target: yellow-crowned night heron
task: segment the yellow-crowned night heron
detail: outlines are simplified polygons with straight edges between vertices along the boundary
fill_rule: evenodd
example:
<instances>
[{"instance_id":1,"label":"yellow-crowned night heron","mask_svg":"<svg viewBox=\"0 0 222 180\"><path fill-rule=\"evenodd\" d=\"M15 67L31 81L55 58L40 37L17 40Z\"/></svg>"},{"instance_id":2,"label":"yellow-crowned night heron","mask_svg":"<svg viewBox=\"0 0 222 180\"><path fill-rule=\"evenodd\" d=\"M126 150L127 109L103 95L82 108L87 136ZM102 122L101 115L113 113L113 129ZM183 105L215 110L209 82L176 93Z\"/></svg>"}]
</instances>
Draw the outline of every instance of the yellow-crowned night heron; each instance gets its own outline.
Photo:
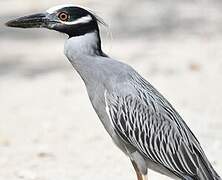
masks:
<instances>
[{"instance_id":1,"label":"yellow-crowned night heron","mask_svg":"<svg viewBox=\"0 0 222 180\"><path fill-rule=\"evenodd\" d=\"M90 11L80 7L72 5L63 5L51 8L44 13L21 17L8 22L7 25L11 27L26 28L38 28L42 27L66 33L69 37L65 44L65 54L73 66L78 72L85 84L88 92L89 97L95 110L103 124L115 143L130 159L136 172L138 180L142 180L146 178L148 168L152 169L175 179L192 180L222 180L215 171L208 160L195 136L180 116L167 100L148 82L142 77L132 68L125 64L110 58L102 52L98 23L103 23L97 16Z\"/></svg>"}]
</instances>

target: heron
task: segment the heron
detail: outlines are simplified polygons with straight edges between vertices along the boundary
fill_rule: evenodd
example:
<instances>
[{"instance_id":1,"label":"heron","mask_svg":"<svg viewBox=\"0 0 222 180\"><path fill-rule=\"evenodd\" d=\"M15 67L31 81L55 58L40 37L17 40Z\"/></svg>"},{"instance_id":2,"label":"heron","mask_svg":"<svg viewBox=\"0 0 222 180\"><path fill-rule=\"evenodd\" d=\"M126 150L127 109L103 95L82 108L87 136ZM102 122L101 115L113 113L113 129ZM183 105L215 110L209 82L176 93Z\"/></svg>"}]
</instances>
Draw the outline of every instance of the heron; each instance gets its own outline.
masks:
<instances>
[{"instance_id":1,"label":"heron","mask_svg":"<svg viewBox=\"0 0 222 180\"><path fill-rule=\"evenodd\" d=\"M68 36L64 46L64 53L74 68L83 80L87 90L89 98L92 104L94 109L106 130L111 137L113 141L129 158L135 170L136 174L138 180L143 180L147 179L148 169L152 169L173 179L190 180L221 180L221 179L207 158L198 140L185 122L179 114L167 100L144 78L135 70L130 66L112 58L105 54L102 49L99 25L104 23L97 15L90 10L76 5L68 4L52 7L45 12L19 17L7 22L6 25L10 27L21 28L45 28L67 34Z\"/></svg>"}]
</instances>

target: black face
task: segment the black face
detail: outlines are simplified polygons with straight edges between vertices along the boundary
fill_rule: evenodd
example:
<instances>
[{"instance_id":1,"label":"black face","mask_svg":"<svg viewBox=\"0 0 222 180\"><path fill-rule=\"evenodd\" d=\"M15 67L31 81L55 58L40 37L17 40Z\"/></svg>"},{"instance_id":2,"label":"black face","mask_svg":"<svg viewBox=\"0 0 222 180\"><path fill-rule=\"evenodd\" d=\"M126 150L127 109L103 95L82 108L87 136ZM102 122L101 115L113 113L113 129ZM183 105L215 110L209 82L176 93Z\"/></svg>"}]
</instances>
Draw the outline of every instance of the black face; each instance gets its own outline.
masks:
<instances>
[{"instance_id":1,"label":"black face","mask_svg":"<svg viewBox=\"0 0 222 180\"><path fill-rule=\"evenodd\" d=\"M54 16L58 18L59 22L60 23L55 23L52 27L54 30L68 34L70 37L83 35L90 32L97 30L98 31L99 30L98 27L97 19L93 14L86 10L79 7L66 7L62 8L53 13Z\"/></svg>"},{"instance_id":2,"label":"black face","mask_svg":"<svg viewBox=\"0 0 222 180\"><path fill-rule=\"evenodd\" d=\"M6 23L7 26L21 28L38 28L42 27L58 31L64 33L68 34L69 36L70 37L83 35L90 32L97 31L99 34L98 22L100 22L97 17L90 12L80 7L73 6L69 6L59 7L55 7L50 9L45 13L41 13L28 16L21 17L10 21Z\"/></svg>"}]
</instances>

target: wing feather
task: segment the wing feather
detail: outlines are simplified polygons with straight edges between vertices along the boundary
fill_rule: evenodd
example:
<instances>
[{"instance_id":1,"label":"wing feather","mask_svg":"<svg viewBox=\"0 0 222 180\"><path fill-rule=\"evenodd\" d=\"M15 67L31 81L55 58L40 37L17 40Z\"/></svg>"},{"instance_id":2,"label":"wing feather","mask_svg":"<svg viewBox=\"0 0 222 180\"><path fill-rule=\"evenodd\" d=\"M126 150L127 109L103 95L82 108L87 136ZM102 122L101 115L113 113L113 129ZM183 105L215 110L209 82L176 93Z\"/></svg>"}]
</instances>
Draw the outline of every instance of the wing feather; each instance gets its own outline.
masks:
<instances>
[{"instance_id":1,"label":"wing feather","mask_svg":"<svg viewBox=\"0 0 222 180\"><path fill-rule=\"evenodd\" d=\"M176 173L181 173L185 172L190 174L190 176L195 175L196 171L195 167L195 163L192 159L192 153L189 149L187 143L181 135L181 134L178 130L177 125L170 120L168 116L164 116L160 113L156 113L154 108L150 108L145 104L141 102L141 99L131 96L119 97L113 94L106 93L106 99L107 111L112 122L114 128L120 136L126 141L131 144L149 159L156 163L159 163L169 169Z\"/></svg>"},{"instance_id":2,"label":"wing feather","mask_svg":"<svg viewBox=\"0 0 222 180\"><path fill-rule=\"evenodd\" d=\"M124 87L129 89L130 93L126 94L127 91L123 90L122 85L111 92L105 91L106 110L109 116L112 125L117 134L127 143L129 143L135 147L138 151L151 161L161 165L180 177L189 177L195 180L198 176L201 179L221 179L214 170L205 155L198 141L184 121L171 105L159 92L136 72L135 72L130 75L128 86L124 82Z\"/></svg>"}]
</instances>

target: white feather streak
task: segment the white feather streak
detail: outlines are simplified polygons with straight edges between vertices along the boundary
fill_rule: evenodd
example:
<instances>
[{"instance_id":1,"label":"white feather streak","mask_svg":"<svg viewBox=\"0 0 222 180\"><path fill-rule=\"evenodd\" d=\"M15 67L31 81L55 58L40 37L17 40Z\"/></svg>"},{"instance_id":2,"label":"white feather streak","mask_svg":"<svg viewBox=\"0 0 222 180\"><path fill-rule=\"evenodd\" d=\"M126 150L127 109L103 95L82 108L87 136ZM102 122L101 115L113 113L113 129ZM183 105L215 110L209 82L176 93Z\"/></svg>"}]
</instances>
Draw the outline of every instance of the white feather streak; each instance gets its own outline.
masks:
<instances>
[{"instance_id":1,"label":"white feather streak","mask_svg":"<svg viewBox=\"0 0 222 180\"><path fill-rule=\"evenodd\" d=\"M93 18L89 15L82 17L76 20L69 22L64 22L62 21L63 24L69 25L82 24L90 22L92 19Z\"/></svg>"}]
</instances>

